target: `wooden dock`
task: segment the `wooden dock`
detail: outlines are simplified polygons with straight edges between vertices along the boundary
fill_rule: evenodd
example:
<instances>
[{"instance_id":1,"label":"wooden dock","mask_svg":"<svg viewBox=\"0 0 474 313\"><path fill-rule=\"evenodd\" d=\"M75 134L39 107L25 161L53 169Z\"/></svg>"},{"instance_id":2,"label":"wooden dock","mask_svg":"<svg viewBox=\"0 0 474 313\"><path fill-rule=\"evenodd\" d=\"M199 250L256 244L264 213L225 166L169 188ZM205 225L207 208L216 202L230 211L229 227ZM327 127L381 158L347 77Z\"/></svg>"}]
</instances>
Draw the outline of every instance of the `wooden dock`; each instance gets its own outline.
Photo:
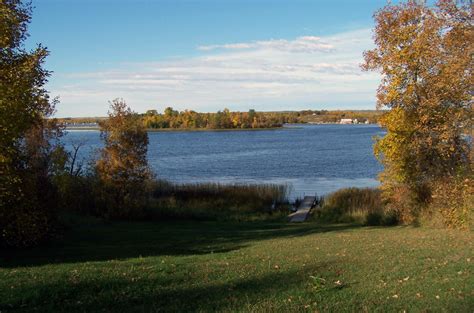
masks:
<instances>
[{"instance_id":1,"label":"wooden dock","mask_svg":"<svg viewBox=\"0 0 474 313\"><path fill-rule=\"evenodd\" d=\"M316 197L312 196L305 196L298 208L297 211L289 215L290 221L291 222L304 222L307 218L316 201Z\"/></svg>"}]
</instances>

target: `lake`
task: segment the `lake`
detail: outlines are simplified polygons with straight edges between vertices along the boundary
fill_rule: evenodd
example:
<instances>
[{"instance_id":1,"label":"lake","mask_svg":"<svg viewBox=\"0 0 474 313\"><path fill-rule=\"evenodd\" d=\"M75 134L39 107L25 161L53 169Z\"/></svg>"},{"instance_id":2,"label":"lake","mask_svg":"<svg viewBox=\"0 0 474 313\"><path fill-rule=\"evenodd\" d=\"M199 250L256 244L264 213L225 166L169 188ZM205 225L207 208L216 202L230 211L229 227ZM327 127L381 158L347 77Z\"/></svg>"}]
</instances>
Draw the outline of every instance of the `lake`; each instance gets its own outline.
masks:
<instances>
[{"instance_id":1,"label":"lake","mask_svg":"<svg viewBox=\"0 0 474 313\"><path fill-rule=\"evenodd\" d=\"M373 136L383 136L386 132L376 125L327 125L286 125L283 129L238 131L183 131L149 132L149 148L148 155L149 163L157 177L178 183L212 182L227 183L268 183L287 184L292 187L291 197L317 194L322 195L344 187L373 187L378 185L377 175L383 169L372 154ZM81 158L89 158L102 145L98 131L70 130L63 139L69 149L72 142L83 141L87 144L80 150Z\"/></svg>"}]
</instances>

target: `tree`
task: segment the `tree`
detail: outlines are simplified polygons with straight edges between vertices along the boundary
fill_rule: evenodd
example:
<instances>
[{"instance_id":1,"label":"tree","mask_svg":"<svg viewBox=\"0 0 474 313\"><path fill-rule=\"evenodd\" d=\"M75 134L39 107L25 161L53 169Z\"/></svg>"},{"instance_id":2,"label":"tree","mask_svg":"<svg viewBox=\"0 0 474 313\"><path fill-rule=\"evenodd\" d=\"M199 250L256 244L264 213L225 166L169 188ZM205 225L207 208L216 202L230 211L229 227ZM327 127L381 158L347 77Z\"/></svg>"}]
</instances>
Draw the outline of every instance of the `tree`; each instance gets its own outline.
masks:
<instances>
[{"instance_id":1,"label":"tree","mask_svg":"<svg viewBox=\"0 0 474 313\"><path fill-rule=\"evenodd\" d=\"M105 145L101 152L101 158L97 161L96 168L99 180L99 199L101 203L100 214L109 218L133 218L140 217L142 213L147 200L146 187L147 180L152 176L149 169L147 159L148 135L139 115L131 111L122 99L114 99L110 105L109 118L101 123L101 137Z\"/></svg>"},{"instance_id":2,"label":"tree","mask_svg":"<svg viewBox=\"0 0 474 313\"><path fill-rule=\"evenodd\" d=\"M380 119L381 125L387 129L387 135L377 140L375 147L375 152L384 165L384 171L381 175L383 194L390 207L398 212L402 220L406 222L414 221L420 214L433 208L434 199L438 197L437 191L444 188L456 188L462 181L463 189L472 188L471 165L468 142L463 135L470 126L472 115L472 62L474 31L471 21L472 13L470 6L456 5L454 1L441 0L433 8L413 1L396 5L388 5L375 14L376 27L374 33L375 49L365 52L364 70L379 70L383 77L377 93L378 108L386 107L391 110ZM464 219L466 214L466 198L459 203L444 204L442 210L457 211L455 219Z\"/></svg>"},{"instance_id":3,"label":"tree","mask_svg":"<svg viewBox=\"0 0 474 313\"><path fill-rule=\"evenodd\" d=\"M179 113L179 112L175 110L171 107L167 107L166 109L165 107L164 113L166 117L171 117L169 118L177 116Z\"/></svg>"},{"instance_id":4,"label":"tree","mask_svg":"<svg viewBox=\"0 0 474 313\"><path fill-rule=\"evenodd\" d=\"M54 219L54 191L50 178L56 167L54 160L64 151L53 142L62 133L55 120L47 119L53 114L56 100L51 100L44 86L50 73L42 67L48 51L40 45L33 51L26 51L23 44L28 35L27 28L31 18L31 7L19 0L2 0L0 4L0 243L18 246L33 245L46 238L51 231Z\"/></svg>"},{"instance_id":5,"label":"tree","mask_svg":"<svg viewBox=\"0 0 474 313\"><path fill-rule=\"evenodd\" d=\"M158 114L157 110L153 109L149 110L147 110L145 114L147 116L154 116L158 115Z\"/></svg>"}]
</instances>

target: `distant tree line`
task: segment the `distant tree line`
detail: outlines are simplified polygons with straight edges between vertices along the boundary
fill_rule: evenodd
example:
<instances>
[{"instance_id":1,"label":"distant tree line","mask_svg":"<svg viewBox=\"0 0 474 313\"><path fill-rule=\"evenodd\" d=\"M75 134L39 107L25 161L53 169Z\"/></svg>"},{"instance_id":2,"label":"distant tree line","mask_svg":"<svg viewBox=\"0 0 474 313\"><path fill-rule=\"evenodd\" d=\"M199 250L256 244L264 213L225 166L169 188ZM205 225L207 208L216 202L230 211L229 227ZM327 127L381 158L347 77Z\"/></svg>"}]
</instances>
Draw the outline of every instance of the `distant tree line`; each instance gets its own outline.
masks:
<instances>
[{"instance_id":1,"label":"distant tree line","mask_svg":"<svg viewBox=\"0 0 474 313\"><path fill-rule=\"evenodd\" d=\"M356 110L314 110L292 111L258 112L252 109L247 112L230 111L228 108L214 113L202 113L191 110L178 111L171 107L167 107L162 114L155 110L149 110L145 113L140 115L142 119L144 126L149 129L247 129L270 128L282 127L285 123L339 123L341 119L351 119L356 120L361 123L377 123L379 119L386 111L366 110L362 111ZM106 118L93 117L85 118L63 118L58 120L70 127L93 124L98 124Z\"/></svg>"},{"instance_id":2,"label":"distant tree line","mask_svg":"<svg viewBox=\"0 0 474 313\"><path fill-rule=\"evenodd\" d=\"M356 120L360 122L376 123L384 111L361 111L335 110L331 111L325 110L312 110L277 112L256 112L254 109L247 112L232 112L227 109L213 113L199 113L191 110L187 110L179 112L168 106L162 115L155 110L149 110L143 116L143 121L146 128L161 128L194 129L198 128L219 129L232 129L265 128L280 127L284 124L289 123L339 123L341 119L348 118Z\"/></svg>"}]
</instances>

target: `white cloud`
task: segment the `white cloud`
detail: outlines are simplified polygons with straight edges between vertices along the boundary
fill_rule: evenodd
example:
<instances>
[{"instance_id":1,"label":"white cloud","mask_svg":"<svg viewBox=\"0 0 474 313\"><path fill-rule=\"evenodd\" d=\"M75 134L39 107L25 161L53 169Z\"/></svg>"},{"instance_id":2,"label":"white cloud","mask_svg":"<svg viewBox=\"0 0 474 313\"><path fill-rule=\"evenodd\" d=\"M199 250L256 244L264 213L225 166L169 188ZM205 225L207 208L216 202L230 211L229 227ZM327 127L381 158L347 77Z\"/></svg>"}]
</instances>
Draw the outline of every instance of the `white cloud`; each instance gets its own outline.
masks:
<instances>
[{"instance_id":1,"label":"white cloud","mask_svg":"<svg viewBox=\"0 0 474 313\"><path fill-rule=\"evenodd\" d=\"M203 52L203 56L145 63L131 62L106 71L73 73L67 73L55 79L52 90L53 95L61 95L61 103L58 108L58 115L65 116L104 115L107 110L107 100L122 96L136 111L142 112L151 108L163 109L167 104L179 109L187 108L202 111L213 111L227 107L236 110L246 110L253 108L260 110L272 110L309 108L354 107L368 108L374 105L376 88L379 78L377 74L365 73L360 70L359 65L362 61L362 52L372 47L370 30L359 30L325 37L303 36L293 40L277 39L251 42L219 44L198 47Z\"/></svg>"},{"instance_id":2,"label":"white cloud","mask_svg":"<svg viewBox=\"0 0 474 313\"><path fill-rule=\"evenodd\" d=\"M274 39L263 41L256 41L248 43L235 43L215 45L209 45L199 46L198 49L203 51L207 51L219 49L232 50L261 49L279 51L284 51L298 53L310 53L322 51L327 52L331 51L335 48L333 45L323 40L319 37L311 36L301 36L294 40Z\"/></svg>"}]
</instances>

